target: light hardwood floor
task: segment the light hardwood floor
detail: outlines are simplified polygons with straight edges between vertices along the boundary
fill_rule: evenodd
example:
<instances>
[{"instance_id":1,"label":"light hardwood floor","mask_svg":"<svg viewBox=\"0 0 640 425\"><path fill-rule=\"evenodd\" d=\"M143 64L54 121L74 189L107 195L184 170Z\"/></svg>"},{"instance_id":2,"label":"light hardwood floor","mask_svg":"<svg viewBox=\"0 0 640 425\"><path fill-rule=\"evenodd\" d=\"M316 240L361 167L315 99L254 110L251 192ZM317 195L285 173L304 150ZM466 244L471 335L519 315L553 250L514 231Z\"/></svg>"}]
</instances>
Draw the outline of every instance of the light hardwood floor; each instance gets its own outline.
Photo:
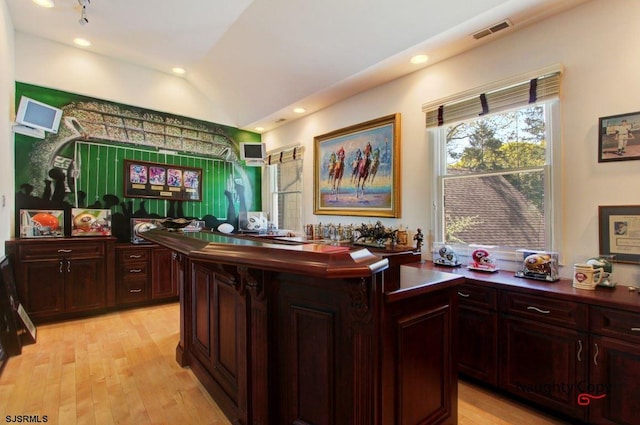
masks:
<instances>
[{"instance_id":1,"label":"light hardwood floor","mask_svg":"<svg viewBox=\"0 0 640 425\"><path fill-rule=\"evenodd\" d=\"M37 415L42 422L45 416L48 424L61 425L87 424L104 425L112 424L225 425L229 422L189 369L180 367L175 360L175 349L179 336L179 304L162 305L118 312L90 318L38 326L37 344L24 346L22 355L10 358L0 378L0 421L8 422L6 416ZM515 424L540 425L565 423L541 415L516 403L499 397L484 389L462 382L459 386L459 425Z\"/></svg>"}]
</instances>

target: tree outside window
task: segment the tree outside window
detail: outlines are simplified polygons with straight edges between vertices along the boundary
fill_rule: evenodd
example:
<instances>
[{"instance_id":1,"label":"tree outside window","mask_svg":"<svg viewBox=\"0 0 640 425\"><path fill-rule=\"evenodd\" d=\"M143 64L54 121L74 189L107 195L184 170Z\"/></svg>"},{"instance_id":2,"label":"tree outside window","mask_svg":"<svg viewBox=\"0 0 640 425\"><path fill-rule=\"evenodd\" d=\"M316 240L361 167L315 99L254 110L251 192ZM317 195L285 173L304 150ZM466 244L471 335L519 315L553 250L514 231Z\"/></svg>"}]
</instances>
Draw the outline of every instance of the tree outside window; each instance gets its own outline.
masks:
<instances>
[{"instance_id":1,"label":"tree outside window","mask_svg":"<svg viewBox=\"0 0 640 425\"><path fill-rule=\"evenodd\" d=\"M545 212L550 184L546 180L547 174L545 168L549 165L546 103L439 127L444 140L443 164L440 168L445 170L441 176L442 220L443 238L448 243L483 244L532 249L548 249Z\"/></svg>"}]
</instances>

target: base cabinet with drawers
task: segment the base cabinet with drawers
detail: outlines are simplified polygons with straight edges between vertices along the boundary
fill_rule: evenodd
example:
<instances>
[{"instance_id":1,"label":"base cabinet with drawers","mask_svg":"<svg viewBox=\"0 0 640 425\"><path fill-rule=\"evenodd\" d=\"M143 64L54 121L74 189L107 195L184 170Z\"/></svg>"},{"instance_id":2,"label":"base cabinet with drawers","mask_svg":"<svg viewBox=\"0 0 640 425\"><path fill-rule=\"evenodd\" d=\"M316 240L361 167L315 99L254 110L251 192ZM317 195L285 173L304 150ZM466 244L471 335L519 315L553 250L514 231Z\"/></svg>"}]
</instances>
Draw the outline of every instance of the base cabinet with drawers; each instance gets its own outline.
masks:
<instances>
[{"instance_id":1,"label":"base cabinet with drawers","mask_svg":"<svg viewBox=\"0 0 640 425\"><path fill-rule=\"evenodd\" d=\"M588 363L587 352L587 308L585 304L539 296L508 291L501 291L500 301L501 313L500 319L499 384L502 389L568 416L585 421L587 410L579 408L578 401L579 390L587 380Z\"/></svg>"},{"instance_id":2,"label":"base cabinet with drawers","mask_svg":"<svg viewBox=\"0 0 640 425\"><path fill-rule=\"evenodd\" d=\"M570 281L543 283L508 276L502 272L485 278L465 271L460 271L467 279L458 288L459 316L459 373L497 388L578 423L613 425L637 425L640 409L640 296L624 287L586 291L572 288Z\"/></svg>"},{"instance_id":3,"label":"base cabinet with drawers","mask_svg":"<svg viewBox=\"0 0 640 425\"><path fill-rule=\"evenodd\" d=\"M171 250L154 245L117 244L116 249L117 268L116 289L116 305L125 305L160 300L178 299L178 289L172 276L173 255L175 255Z\"/></svg>"},{"instance_id":4,"label":"base cabinet with drawers","mask_svg":"<svg viewBox=\"0 0 640 425\"><path fill-rule=\"evenodd\" d=\"M152 250L148 248L141 248L133 246L118 246L116 250L117 252L117 269L118 271L116 281L116 303L120 305L147 301L150 297L151 255Z\"/></svg>"},{"instance_id":5,"label":"base cabinet with drawers","mask_svg":"<svg viewBox=\"0 0 640 425\"><path fill-rule=\"evenodd\" d=\"M40 321L71 317L78 314L106 309L114 301L109 289L113 280L113 267L109 267L113 262L115 238L54 238L46 240L34 239L27 239L7 241L5 245L7 253L13 265L19 297L33 320Z\"/></svg>"}]
</instances>

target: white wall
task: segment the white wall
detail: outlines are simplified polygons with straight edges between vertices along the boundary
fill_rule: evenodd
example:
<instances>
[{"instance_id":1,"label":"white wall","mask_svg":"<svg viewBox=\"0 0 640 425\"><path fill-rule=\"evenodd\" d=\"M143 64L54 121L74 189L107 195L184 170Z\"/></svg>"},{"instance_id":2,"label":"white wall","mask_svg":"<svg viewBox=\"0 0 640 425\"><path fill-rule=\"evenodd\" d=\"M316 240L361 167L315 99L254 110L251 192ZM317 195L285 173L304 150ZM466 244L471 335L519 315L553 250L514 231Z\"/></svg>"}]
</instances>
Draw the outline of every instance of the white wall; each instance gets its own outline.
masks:
<instances>
[{"instance_id":1,"label":"white wall","mask_svg":"<svg viewBox=\"0 0 640 425\"><path fill-rule=\"evenodd\" d=\"M430 229L432 220L429 204L432 181L431 165L422 104L503 79L556 64L562 64L565 69L562 85L562 160L560 164L562 181L561 244L558 248L565 263L571 265L575 254L598 253L598 205L640 205L640 161L597 163L598 117L640 110L640 56L637 52L640 41L640 26L636 22L640 14L640 2L624 0L594 0L546 21L520 30L486 45L359 95L263 135L269 149L300 142L312 153L314 136L395 112L402 113L402 218L382 220L385 225L404 225L413 230L417 228ZM307 155L304 165L304 223L330 222L357 223L372 221L365 217L313 216L313 155ZM640 284L640 267L631 265L615 265L619 283ZM571 276L570 267L563 267L560 274L565 277Z\"/></svg>"},{"instance_id":2,"label":"white wall","mask_svg":"<svg viewBox=\"0 0 640 425\"><path fill-rule=\"evenodd\" d=\"M13 228L14 195L14 152L13 135L11 131L11 124L14 113L12 106L14 102L14 30L6 2L2 1L0 5L0 100L0 149L0 198L0 256L4 255L5 251L4 242L9 239Z\"/></svg>"},{"instance_id":3,"label":"white wall","mask_svg":"<svg viewBox=\"0 0 640 425\"><path fill-rule=\"evenodd\" d=\"M236 126L220 106L213 103L184 78L146 68L93 53L90 51L43 39L39 37L18 32L15 36L15 81L32 84L111 101L203 120L229 126Z\"/></svg>"}]
</instances>

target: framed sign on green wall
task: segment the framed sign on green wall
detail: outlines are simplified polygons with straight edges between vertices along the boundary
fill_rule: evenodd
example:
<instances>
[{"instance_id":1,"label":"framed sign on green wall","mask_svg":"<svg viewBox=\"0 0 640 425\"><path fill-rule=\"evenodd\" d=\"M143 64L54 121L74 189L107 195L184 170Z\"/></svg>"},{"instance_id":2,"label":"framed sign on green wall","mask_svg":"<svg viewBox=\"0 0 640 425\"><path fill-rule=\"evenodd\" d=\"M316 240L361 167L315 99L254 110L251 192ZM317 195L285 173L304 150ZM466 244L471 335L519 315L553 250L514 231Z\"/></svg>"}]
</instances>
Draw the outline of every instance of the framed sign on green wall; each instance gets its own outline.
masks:
<instances>
[{"instance_id":1,"label":"framed sign on green wall","mask_svg":"<svg viewBox=\"0 0 640 425\"><path fill-rule=\"evenodd\" d=\"M124 160L124 197L149 198L188 201L202 201L202 169L182 166L129 160Z\"/></svg>"}]
</instances>

